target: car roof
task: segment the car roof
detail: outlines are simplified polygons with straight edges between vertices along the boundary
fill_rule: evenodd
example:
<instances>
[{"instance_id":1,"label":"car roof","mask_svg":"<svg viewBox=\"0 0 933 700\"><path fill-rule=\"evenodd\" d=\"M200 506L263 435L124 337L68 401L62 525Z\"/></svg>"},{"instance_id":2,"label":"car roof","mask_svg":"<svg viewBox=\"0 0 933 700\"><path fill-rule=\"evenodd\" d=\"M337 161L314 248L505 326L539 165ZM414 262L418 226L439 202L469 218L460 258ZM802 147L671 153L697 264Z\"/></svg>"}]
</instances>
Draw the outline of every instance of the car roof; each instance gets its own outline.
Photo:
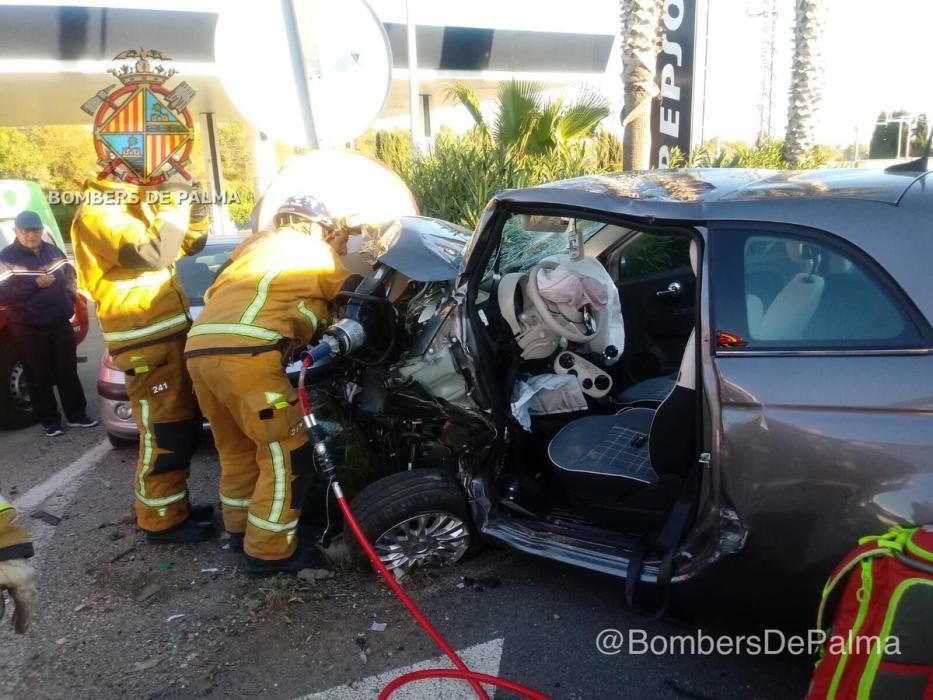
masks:
<instances>
[{"instance_id":1,"label":"car roof","mask_svg":"<svg viewBox=\"0 0 933 700\"><path fill-rule=\"evenodd\" d=\"M927 173L919 171L904 171L852 168L826 169L809 171L709 168L705 169L655 170L584 176L523 189L505 191L497 198L518 201L542 201L546 196L560 200L582 194L603 196L608 210L615 209L609 204L613 199L634 200L647 206L653 203L666 203L688 205L717 203L723 205L731 203L760 202L794 199L839 199L875 202L897 205L905 193Z\"/></svg>"}]
</instances>

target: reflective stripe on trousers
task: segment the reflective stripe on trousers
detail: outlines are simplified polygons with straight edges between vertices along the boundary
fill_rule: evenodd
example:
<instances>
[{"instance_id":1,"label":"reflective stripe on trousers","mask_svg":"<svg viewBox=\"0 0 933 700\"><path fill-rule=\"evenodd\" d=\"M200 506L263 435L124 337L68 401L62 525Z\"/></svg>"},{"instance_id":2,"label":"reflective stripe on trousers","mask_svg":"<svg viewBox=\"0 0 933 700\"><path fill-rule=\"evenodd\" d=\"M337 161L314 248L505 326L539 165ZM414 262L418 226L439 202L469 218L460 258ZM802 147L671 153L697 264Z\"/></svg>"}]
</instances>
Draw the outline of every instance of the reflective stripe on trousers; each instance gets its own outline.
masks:
<instances>
[{"instance_id":1,"label":"reflective stripe on trousers","mask_svg":"<svg viewBox=\"0 0 933 700\"><path fill-rule=\"evenodd\" d=\"M274 523L258 517L251 513L248 516L248 522L253 525L261 529L272 532L285 532L297 529L298 524L298 520L294 520L287 523Z\"/></svg>"},{"instance_id":2,"label":"reflective stripe on trousers","mask_svg":"<svg viewBox=\"0 0 933 700\"><path fill-rule=\"evenodd\" d=\"M220 498L222 505L234 508L248 508L250 504L250 499L239 499L228 497L221 493Z\"/></svg>"},{"instance_id":3,"label":"reflective stripe on trousers","mask_svg":"<svg viewBox=\"0 0 933 700\"><path fill-rule=\"evenodd\" d=\"M139 474L136 498L145 505L154 508L161 508L183 500L187 497L187 490L163 497L152 498L148 497L145 483L145 479L152 467L153 447L153 441L152 428L150 420L150 405L148 400L140 400L140 420L143 426L143 433L141 437L143 448L142 456L143 464Z\"/></svg>"}]
</instances>

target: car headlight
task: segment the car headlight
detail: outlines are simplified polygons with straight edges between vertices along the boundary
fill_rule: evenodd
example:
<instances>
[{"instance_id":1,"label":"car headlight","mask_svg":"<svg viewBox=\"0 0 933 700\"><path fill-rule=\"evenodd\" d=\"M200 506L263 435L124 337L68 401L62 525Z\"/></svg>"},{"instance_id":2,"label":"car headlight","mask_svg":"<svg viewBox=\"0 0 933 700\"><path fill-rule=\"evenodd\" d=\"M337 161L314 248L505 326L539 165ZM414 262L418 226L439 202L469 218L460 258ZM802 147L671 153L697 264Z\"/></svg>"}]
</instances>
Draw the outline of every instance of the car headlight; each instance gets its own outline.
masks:
<instances>
[{"instance_id":1,"label":"car headlight","mask_svg":"<svg viewBox=\"0 0 933 700\"><path fill-rule=\"evenodd\" d=\"M114 406L114 412L117 418L122 421L131 421L133 416L131 404L122 402Z\"/></svg>"}]
</instances>

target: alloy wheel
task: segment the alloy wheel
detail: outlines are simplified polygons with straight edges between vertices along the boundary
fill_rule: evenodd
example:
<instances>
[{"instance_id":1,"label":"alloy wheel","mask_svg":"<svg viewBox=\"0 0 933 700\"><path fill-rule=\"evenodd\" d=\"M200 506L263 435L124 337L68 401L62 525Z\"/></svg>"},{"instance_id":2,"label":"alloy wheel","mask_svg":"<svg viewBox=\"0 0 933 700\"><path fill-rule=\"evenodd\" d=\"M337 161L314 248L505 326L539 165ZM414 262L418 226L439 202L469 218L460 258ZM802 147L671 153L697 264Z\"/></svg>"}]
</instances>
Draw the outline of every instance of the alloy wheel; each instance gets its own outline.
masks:
<instances>
[{"instance_id":1,"label":"alloy wheel","mask_svg":"<svg viewBox=\"0 0 933 700\"><path fill-rule=\"evenodd\" d=\"M469 548L471 537L469 528L463 520L449 512L431 512L413 516L391 527L374 542L375 550L386 567L398 575L405 575L413 568L434 565L450 565L460 560Z\"/></svg>"}]
</instances>

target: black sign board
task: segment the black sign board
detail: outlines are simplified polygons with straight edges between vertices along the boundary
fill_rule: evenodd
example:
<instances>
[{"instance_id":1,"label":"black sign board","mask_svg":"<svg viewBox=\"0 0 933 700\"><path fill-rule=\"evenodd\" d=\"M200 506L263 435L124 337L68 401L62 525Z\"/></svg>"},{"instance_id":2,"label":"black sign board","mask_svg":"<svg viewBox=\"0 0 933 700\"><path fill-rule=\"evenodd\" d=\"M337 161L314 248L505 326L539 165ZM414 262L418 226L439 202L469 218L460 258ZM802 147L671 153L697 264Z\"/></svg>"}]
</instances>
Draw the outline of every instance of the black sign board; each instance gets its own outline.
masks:
<instances>
[{"instance_id":1,"label":"black sign board","mask_svg":"<svg viewBox=\"0 0 933 700\"><path fill-rule=\"evenodd\" d=\"M676 146L684 155L689 155L691 147L691 123L692 113L694 57L696 29L696 0L664 0L662 19L662 42L657 64L657 78L660 95L652 102L651 125L651 167L668 168L670 150Z\"/></svg>"}]
</instances>

